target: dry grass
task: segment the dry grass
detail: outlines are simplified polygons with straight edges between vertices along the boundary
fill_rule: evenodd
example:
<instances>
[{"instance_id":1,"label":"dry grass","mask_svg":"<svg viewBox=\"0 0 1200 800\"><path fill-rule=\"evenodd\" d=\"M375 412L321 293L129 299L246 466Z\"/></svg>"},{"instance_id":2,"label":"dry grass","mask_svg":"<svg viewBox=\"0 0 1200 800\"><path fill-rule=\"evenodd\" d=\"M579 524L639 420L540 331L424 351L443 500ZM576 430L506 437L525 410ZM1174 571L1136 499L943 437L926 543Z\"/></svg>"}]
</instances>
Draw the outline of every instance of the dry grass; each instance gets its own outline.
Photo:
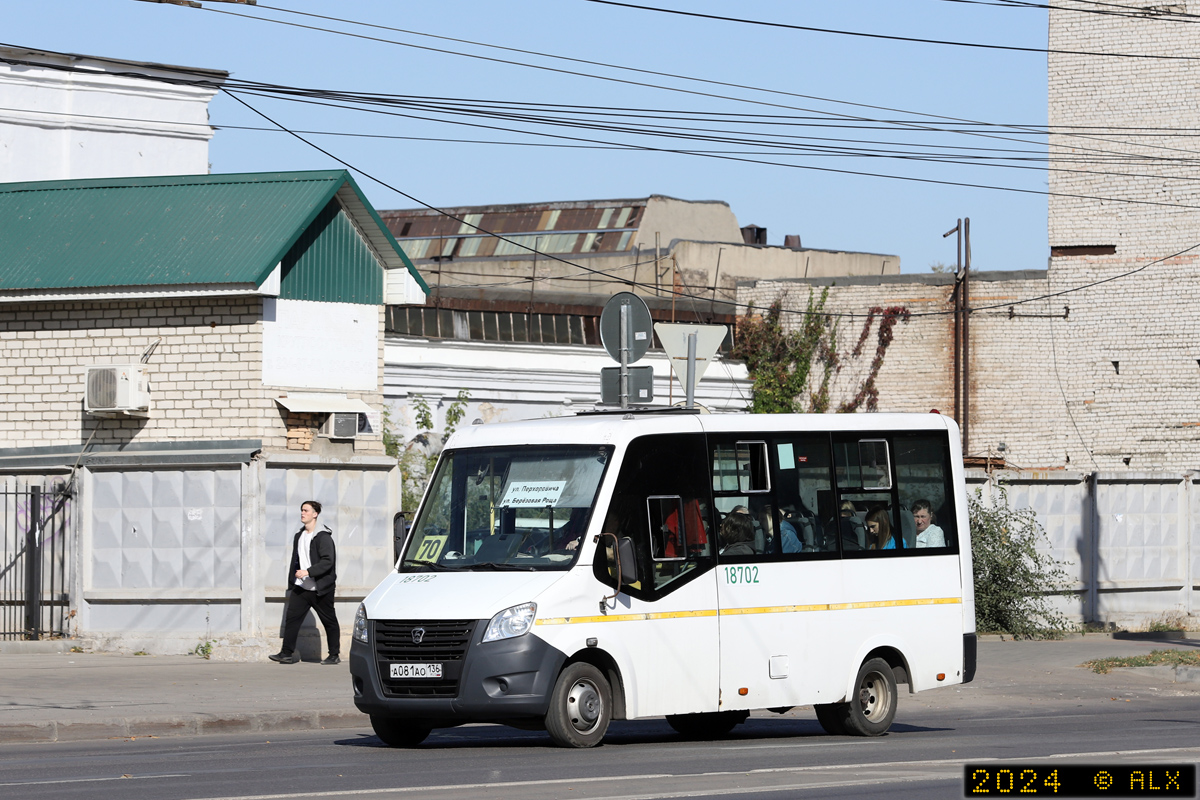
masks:
<instances>
[{"instance_id":1,"label":"dry grass","mask_svg":"<svg viewBox=\"0 0 1200 800\"><path fill-rule=\"evenodd\" d=\"M1092 660L1078 666L1089 668L1096 673L1105 674L1115 668L1128 667L1161 666L1200 666L1200 652L1170 649L1153 650L1148 655L1125 657L1111 657Z\"/></svg>"}]
</instances>

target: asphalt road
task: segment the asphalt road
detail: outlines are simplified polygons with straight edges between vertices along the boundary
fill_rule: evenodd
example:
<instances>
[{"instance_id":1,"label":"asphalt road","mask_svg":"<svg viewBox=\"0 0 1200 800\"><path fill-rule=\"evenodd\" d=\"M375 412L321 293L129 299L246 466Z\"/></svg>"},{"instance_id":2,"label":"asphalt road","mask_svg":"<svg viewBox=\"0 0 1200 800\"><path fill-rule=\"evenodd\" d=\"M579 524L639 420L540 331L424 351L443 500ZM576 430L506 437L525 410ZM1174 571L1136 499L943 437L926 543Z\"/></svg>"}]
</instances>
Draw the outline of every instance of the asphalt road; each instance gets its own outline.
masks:
<instances>
[{"instance_id":1,"label":"asphalt road","mask_svg":"<svg viewBox=\"0 0 1200 800\"><path fill-rule=\"evenodd\" d=\"M802 797L962 798L964 762L1045 760L1055 763L1195 763L1200 761L1200 684L1176 683L1161 671L1120 671L1101 676L1076 667L1083 659L1113 652L1132 653L1155 645L1090 640L1058 643L989 643L982 651L980 675L973 684L902 696L896 722L888 735L873 740L824 735L809 708L782 715L757 714L725 740L699 743L680 740L662 720L614 723L602 747L577 751L554 748L545 734L482 724L435 732L420 748L387 749L366 728L227 735L149 737L0 746L0 798L163 800L336 797L423 800L521 798L773 798Z\"/></svg>"},{"instance_id":2,"label":"asphalt road","mask_svg":"<svg viewBox=\"0 0 1200 800\"><path fill-rule=\"evenodd\" d=\"M864 739L825 736L808 710L783 717L753 718L722 742L682 742L663 721L617 722L603 746L582 752L554 748L546 735L495 726L473 726L435 732L420 749L396 750L383 746L368 729L239 736L182 737L8 746L0 750L0 797L65 800L120 797L124 800L214 798L289 798L336 797L448 799L470 797L530 799L550 798L785 797L962 797L962 765L965 761L1050 759L1055 761L1193 763L1200 760L1200 706L1194 693L1049 704L1039 707L933 708L902 700L899 720L887 737Z\"/></svg>"}]
</instances>

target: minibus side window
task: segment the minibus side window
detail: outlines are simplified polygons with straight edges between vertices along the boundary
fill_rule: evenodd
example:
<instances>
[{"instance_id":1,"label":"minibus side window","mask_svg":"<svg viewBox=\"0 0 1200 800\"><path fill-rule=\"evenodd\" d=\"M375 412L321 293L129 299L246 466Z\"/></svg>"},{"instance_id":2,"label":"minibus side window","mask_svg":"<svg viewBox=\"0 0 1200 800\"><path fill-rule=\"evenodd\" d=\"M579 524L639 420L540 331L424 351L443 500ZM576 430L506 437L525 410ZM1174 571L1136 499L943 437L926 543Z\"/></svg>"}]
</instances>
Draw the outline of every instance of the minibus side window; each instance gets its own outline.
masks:
<instances>
[{"instance_id":1,"label":"minibus side window","mask_svg":"<svg viewBox=\"0 0 1200 800\"><path fill-rule=\"evenodd\" d=\"M836 525L838 542L843 554L885 556L903 554L908 543L902 538L901 520L890 455L889 439L876 433L864 434L835 434L834 445L837 485Z\"/></svg>"},{"instance_id":2,"label":"minibus side window","mask_svg":"<svg viewBox=\"0 0 1200 800\"><path fill-rule=\"evenodd\" d=\"M774 540L778 543L773 551L776 557L788 560L822 557L828 558L838 551L836 513L831 474L831 460L829 435L789 435L772 439L770 451L777 465L774 484L776 505L774 509Z\"/></svg>"},{"instance_id":3,"label":"minibus side window","mask_svg":"<svg viewBox=\"0 0 1200 800\"><path fill-rule=\"evenodd\" d=\"M896 481L898 486L900 525L905 545L914 553L931 555L957 552L956 508L949 459L948 445L945 433L896 434L892 438L896 462Z\"/></svg>"},{"instance_id":4,"label":"minibus side window","mask_svg":"<svg viewBox=\"0 0 1200 800\"><path fill-rule=\"evenodd\" d=\"M714 447L712 472L714 492L726 492L735 491L743 494L767 492L770 490L770 475L766 441L738 441L730 444L719 444Z\"/></svg>"},{"instance_id":5,"label":"minibus side window","mask_svg":"<svg viewBox=\"0 0 1200 800\"><path fill-rule=\"evenodd\" d=\"M671 434L639 437L631 442L626 451L608 508L594 562L594 574L605 584L616 587L615 545L618 538L630 538L637 559L638 582L622 589L632 596L653 601L689 581L711 565L712 535L705 523L708 488L704 439L702 434Z\"/></svg>"},{"instance_id":6,"label":"minibus side window","mask_svg":"<svg viewBox=\"0 0 1200 800\"><path fill-rule=\"evenodd\" d=\"M410 546L410 559L436 562L444 550L449 539L452 522L453 494L454 480L442 480L437 482L435 491L424 499L425 504L419 525L412 531L413 541ZM454 454L446 454L438 468L438 475L453 474L455 463Z\"/></svg>"},{"instance_id":7,"label":"minibus side window","mask_svg":"<svg viewBox=\"0 0 1200 800\"><path fill-rule=\"evenodd\" d=\"M686 520L683 499L677 495L664 497L660 496L647 497L648 528L650 535L651 556L656 561L678 561L687 559L687 544L684 529L680 529L679 520Z\"/></svg>"}]
</instances>

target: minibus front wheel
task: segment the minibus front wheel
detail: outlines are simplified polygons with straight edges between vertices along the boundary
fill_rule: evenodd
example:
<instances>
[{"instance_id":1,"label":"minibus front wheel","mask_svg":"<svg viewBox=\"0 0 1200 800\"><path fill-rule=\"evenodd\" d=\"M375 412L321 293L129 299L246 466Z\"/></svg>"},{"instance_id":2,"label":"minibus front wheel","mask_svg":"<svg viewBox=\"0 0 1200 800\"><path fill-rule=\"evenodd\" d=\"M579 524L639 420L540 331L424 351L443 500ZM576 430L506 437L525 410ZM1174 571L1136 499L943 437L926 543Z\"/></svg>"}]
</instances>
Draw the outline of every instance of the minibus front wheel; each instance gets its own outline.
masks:
<instances>
[{"instance_id":1,"label":"minibus front wheel","mask_svg":"<svg viewBox=\"0 0 1200 800\"><path fill-rule=\"evenodd\" d=\"M427 738L431 731L431 727L411 720L388 718L371 714L370 719L373 730L380 740L391 747L412 747L418 745Z\"/></svg>"},{"instance_id":2,"label":"minibus front wheel","mask_svg":"<svg viewBox=\"0 0 1200 800\"><path fill-rule=\"evenodd\" d=\"M559 675L551 695L550 704L545 719L545 727L554 743L563 747L582 748L593 747L601 742L610 723L612 710L612 690L604 675L597 667L585 662L575 662L567 665Z\"/></svg>"}]
</instances>

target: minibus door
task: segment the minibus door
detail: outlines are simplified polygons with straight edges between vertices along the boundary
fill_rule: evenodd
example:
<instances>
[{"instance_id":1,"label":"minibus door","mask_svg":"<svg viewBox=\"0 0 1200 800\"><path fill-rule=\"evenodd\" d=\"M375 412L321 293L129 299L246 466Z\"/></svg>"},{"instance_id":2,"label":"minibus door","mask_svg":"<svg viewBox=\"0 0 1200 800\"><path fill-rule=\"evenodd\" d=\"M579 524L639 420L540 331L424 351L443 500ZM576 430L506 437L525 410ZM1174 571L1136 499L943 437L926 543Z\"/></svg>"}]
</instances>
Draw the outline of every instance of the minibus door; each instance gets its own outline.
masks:
<instances>
[{"instance_id":1,"label":"minibus door","mask_svg":"<svg viewBox=\"0 0 1200 800\"><path fill-rule=\"evenodd\" d=\"M630 717L711 712L718 709L719 649L713 546L704 515L708 496L704 436L697 434L648 435L632 440L626 452L607 513L594 565L597 577L612 587L616 573L614 541L629 540L623 552L633 552L637 565L637 581L623 587L609 603L605 616L621 625L604 627L605 639L620 630L620 648L632 666L632 675L625 676Z\"/></svg>"}]
</instances>

